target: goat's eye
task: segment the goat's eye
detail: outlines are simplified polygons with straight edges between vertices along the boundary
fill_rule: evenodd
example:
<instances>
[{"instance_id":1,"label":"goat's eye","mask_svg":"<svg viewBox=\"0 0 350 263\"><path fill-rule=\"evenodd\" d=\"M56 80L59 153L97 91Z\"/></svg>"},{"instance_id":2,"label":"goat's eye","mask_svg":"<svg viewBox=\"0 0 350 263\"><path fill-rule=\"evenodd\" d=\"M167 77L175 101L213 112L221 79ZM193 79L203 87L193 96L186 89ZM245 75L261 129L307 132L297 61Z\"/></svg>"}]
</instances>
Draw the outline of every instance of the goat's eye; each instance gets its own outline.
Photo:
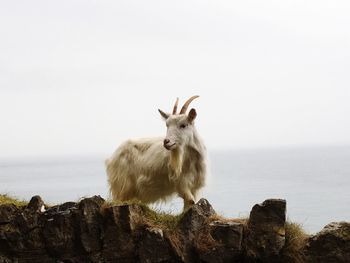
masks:
<instances>
[{"instance_id":1,"label":"goat's eye","mask_svg":"<svg viewBox=\"0 0 350 263\"><path fill-rule=\"evenodd\" d=\"M182 129L186 128L187 126L187 124L181 124L180 127Z\"/></svg>"}]
</instances>

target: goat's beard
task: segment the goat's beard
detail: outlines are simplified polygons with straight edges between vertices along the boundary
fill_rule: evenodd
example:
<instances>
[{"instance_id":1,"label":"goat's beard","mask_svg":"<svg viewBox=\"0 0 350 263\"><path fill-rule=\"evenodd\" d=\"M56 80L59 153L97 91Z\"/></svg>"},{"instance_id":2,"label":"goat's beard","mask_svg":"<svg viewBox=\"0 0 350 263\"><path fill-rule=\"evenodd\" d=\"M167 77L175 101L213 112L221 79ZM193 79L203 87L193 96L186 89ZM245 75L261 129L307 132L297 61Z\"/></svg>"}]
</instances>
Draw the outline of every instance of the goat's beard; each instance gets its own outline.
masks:
<instances>
[{"instance_id":1,"label":"goat's beard","mask_svg":"<svg viewBox=\"0 0 350 263\"><path fill-rule=\"evenodd\" d=\"M182 171L183 161L183 149L182 151L181 147L177 147L173 150L171 150L170 155L170 161L169 165L171 170L170 177L170 179L174 180L178 179Z\"/></svg>"}]
</instances>

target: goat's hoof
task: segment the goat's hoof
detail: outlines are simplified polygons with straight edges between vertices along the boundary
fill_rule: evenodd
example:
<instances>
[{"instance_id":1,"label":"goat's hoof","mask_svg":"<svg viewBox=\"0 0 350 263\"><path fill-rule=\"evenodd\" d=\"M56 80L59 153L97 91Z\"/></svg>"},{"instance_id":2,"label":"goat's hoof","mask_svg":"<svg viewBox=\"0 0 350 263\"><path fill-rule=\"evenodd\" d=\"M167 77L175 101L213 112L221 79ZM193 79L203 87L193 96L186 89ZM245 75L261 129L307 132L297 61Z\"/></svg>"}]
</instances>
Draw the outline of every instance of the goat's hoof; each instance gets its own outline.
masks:
<instances>
[{"instance_id":1,"label":"goat's hoof","mask_svg":"<svg viewBox=\"0 0 350 263\"><path fill-rule=\"evenodd\" d=\"M187 204L184 204L184 208L183 211L186 211L190 208L195 204L195 201L194 200L190 200L185 203Z\"/></svg>"}]
</instances>

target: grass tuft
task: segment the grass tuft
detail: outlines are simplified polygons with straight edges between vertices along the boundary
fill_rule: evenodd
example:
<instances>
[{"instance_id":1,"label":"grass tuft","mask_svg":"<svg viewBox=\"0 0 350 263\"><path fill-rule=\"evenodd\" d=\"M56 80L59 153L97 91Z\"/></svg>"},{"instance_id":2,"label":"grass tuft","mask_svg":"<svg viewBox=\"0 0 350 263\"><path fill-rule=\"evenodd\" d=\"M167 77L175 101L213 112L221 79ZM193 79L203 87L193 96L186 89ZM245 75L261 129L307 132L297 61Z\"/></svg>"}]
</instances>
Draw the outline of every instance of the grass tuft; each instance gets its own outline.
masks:
<instances>
[{"instance_id":1,"label":"grass tuft","mask_svg":"<svg viewBox=\"0 0 350 263\"><path fill-rule=\"evenodd\" d=\"M217 221L221 223L238 223L242 224L245 229L247 225L247 218L227 218L219 214L214 214L208 218L206 222L198 232L197 236L195 240L195 246L199 253L205 253L211 250L216 249L225 245L221 242L216 240L211 236L210 231L210 223Z\"/></svg>"},{"instance_id":2,"label":"grass tuft","mask_svg":"<svg viewBox=\"0 0 350 263\"><path fill-rule=\"evenodd\" d=\"M232 223L230 222L236 223L240 223L244 225L244 226L247 225L248 220L249 219L244 217L238 218L227 218L219 214L215 214L211 216L210 216L208 224L209 223L216 221L219 221L223 223Z\"/></svg>"},{"instance_id":3,"label":"grass tuft","mask_svg":"<svg viewBox=\"0 0 350 263\"><path fill-rule=\"evenodd\" d=\"M177 225L183 214L174 214L170 211L169 213L164 211L151 209L149 206L137 200L123 201L124 202L118 201L113 201L107 200L102 207L102 211L107 208L112 206L131 205L136 204L142 208L144 214L142 220L140 220L140 223L155 227L158 227L162 229L167 231L172 232L176 229Z\"/></svg>"},{"instance_id":4,"label":"grass tuft","mask_svg":"<svg viewBox=\"0 0 350 263\"><path fill-rule=\"evenodd\" d=\"M285 225L285 231L286 229L285 238L285 245L283 249L282 250L282 258L283 262L290 263L300 263L305 262L304 257L303 248L305 245L308 235L302 228L301 224L291 222L287 221Z\"/></svg>"},{"instance_id":5,"label":"grass tuft","mask_svg":"<svg viewBox=\"0 0 350 263\"><path fill-rule=\"evenodd\" d=\"M144 207L145 215L146 219L148 223L154 226L162 228L164 230L170 231L174 231L183 215L181 212L181 214L177 214L175 215L171 213L158 210L154 210L150 208L147 206Z\"/></svg>"},{"instance_id":6,"label":"grass tuft","mask_svg":"<svg viewBox=\"0 0 350 263\"><path fill-rule=\"evenodd\" d=\"M6 194L0 194L0 205L7 204L13 204L20 207L20 206L24 206L28 204L28 202L23 200L20 200L14 197L12 197Z\"/></svg>"}]
</instances>

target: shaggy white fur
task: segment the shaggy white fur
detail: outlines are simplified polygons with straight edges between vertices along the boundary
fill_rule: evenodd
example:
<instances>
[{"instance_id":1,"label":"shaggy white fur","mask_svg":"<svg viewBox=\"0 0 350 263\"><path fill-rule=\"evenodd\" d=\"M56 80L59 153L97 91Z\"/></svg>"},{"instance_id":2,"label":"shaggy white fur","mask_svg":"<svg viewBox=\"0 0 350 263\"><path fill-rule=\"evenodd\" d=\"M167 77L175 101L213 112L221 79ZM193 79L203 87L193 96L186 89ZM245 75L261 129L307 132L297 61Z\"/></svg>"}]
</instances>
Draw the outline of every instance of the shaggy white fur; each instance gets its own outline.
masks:
<instances>
[{"instance_id":1,"label":"shaggy white fur","mask_svg":"<svg viewBox=\"0 0 350 263\"><path fill-rule=\"evenodd\" d=\"M167 134L165 138L149 138L133 140L129 140L123 143L106 162L106 167L110 191L113 199L121 201L136 199L146 203L152 203L161 200L165 200L176 193L184 200L184 209L186 209L196 201L198 192L205 184L206 172L206 149L195 128L194 123L196 116L196 111L192 108L189 115L183 114L173 115L161 113L167 124Z\"/></svg>"}]
</instances>

